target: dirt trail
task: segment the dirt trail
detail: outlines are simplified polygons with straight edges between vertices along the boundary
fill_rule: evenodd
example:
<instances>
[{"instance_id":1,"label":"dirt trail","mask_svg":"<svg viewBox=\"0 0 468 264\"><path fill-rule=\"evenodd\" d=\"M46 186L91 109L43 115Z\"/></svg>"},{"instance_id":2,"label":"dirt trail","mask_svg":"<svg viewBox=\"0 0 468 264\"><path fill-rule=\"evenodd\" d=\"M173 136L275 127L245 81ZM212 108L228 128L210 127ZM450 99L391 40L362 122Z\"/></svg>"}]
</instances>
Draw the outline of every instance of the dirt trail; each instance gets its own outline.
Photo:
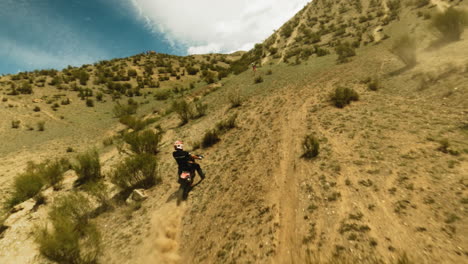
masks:
<instances>
[{"instance_id":1,"label":"dirt trail","mask_svg":"<svg viewBox=\"0 0 468 264\"><path fill-rule=\"evenodd\" d=\"M279 153L281 153L279 169L276 176L277 185L279 186L279 190L277 198L280 208L278 217L280 225L279 234L279 242L278 253L276 263L291 263L300 258L300 251L297 249L300 248L300 241L297 223L298 214L297 213L299 201L298 192L298 183L296 166L296 162L299 155L298 149L301 143L297 135L302 134L301 129L301 124L304 124L307 110L307 104L303 103L298 111L296 107L291 109L283 121L281 134L280 138L281 142ZM294 105L291 101L287 105ZM293 101L299 101L294 99Z\"/></svg>"},{"instance_id":2,"label":"dirt trail","mask_svg":"<svg viewBox=\"0 0 468 264\"><path fill-rule=\"evenodd\" d=\"M141 259L135 262L136 263L153 264L151 263L171 264L182 263L178 253L179 247L178 239L180 235L181 231L182 218L186 207L185 202L179 206L176 206L175 203L167 203L153 213L151 230L150 234L142 243L141 253L137 255L142 256Z\"/></svg>"}]
</instances>

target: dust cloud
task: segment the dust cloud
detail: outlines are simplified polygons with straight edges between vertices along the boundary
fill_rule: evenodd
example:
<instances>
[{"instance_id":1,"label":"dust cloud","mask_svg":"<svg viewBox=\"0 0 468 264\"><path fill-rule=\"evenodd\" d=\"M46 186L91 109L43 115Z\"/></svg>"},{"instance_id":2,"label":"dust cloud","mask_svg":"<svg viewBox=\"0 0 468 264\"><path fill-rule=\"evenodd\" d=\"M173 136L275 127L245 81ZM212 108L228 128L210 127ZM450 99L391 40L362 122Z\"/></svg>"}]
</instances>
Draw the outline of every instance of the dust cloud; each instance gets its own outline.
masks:
<instances>
[{"instance_id":1,"label":"dust cloud","mask_svg":"<svg viewBox=\"0 0 468 264\"><path fill-rule=\"evenodd\" d=\"M181 232L182 217L185 210L185 203L184 203L177 207L173 202L165 205L155 212L152 217L152 226L149 235L143 240L141 249L140 260L134 263L145 264L176 264L181 263L181 258L178 252L179 247L178 238Z\"/></svg>"}]
</instances>

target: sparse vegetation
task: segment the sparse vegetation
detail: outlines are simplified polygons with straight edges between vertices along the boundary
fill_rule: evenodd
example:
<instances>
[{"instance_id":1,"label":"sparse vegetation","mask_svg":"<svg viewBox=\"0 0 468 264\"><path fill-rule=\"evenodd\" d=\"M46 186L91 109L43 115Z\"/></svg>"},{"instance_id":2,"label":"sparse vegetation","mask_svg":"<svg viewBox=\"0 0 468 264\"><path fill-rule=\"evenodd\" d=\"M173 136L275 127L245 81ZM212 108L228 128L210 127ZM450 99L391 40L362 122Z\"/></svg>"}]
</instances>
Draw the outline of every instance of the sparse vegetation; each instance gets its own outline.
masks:
<instances>
[{"instance_id":1,"label":"sparse vegetation","mask_svg":"<svg viewBox=\"0 0 468 264\"><path fill-rule=\"evenodd\" d=\"M151 130L147 130L140 132L134 132L125 134L123 138L126 143L130 146L130 150L136 154L141 154L146 153L156 155L159 151L159 145L162 135L162 133L158 131L156 133Z\"/></svg>"},{"instance_id":2,"label":"sparse vegetation","mask_svg":"<svg viewBox=\"0 0 468 264\"><path fill-rule=\"evenodd\" d=\"M313 135L307 135L304 139L302 146L303 146L303 151L302 157L307 159L311 159L319 155L319 142L317 138Z\"/></svg>"},{"instance_id":3,"label":"sparse vegetation","mask_svg":"<svg viewBox=\"0 0 468 264\"><path fill-rule=\"evenodd\" d=\"M26 171L26 172L18 175L14 180L13 187L13 191L12 195L8 199L5 204L7 208L10 208L37 195L41 190L45 183L44 179L39 174L32 171Z\"/></svg>"},{"instance_id":4,"label":"sparse vegetation","mask_svg":"<svg viewBox=\"0 0 468 264\"><path fill-rule=\"evenodd\" d=\"M359 100L359 96L356 91L355 91L351 88L349 88L337 87L334 92L331 96L331 99L335 106L339 108L342 108L347 105L351 103L351 101L357 101Z\"/></svg>"},{"instance_id":5,"label":"sparse vegetation","mask_svg":"<svg viewBox=\"0 0 468 264\"><path fill-rule=\"evenodd\" d=\"M54 230L49 230L47 226L40 228L36 236L36 242L38 243L41 254L51 260L61 263L66 263L87 264L96 263L99 254L101 250L101 237L96 226L89 222L91 210L91 205L87 198L83 195L78 193L72 193L58 199L54 204L49 214L49 218Z\"/></svg>"},{"instance_id":6,"label":"sparse vegetation","mask_svg":"<svg viewBox=\"0 0 468 264\"><path fill-rule=\"evenodd\" d=\"M335 48L335 50L338 55L337 63L344 63L349 61L349 58L356 55L354 48L347 42L344 42L344 43L337 44L339 45Z\"/></svg>"},{"instance_id":7,"label":"sparse vegetation","mask_svg":"<svg viewBox=\"0 0 468 264\"><path fill-rule=\"evenodd\" d=\"M236 92L233 92L228 95L228 99L231 105L231 108L236 108L242 105L243 98L241 96L239 91L234 91Z\"/></svg>"},{"instance_id":8,"label":"sparse vegetation","mask_svg":"<svg viewBox=\"0 0 468 264\"><path fill-rule=\"evenodd\" d=\"M172 105L172 110L177 113L181 121L181 125L187 124L193 114L192 111L192 109L187 101L183 100L178 100L180 101L174 101Z\"/></svg>"},{"instance_id":9,"label":"sparse vegetation","mask_svg":"<svg viewBox=\"0 0 468 264\"><path fill-rule=\"evenodd\" d=\"M20 125L21 121L19 120L12 120L11 125L12 128L16 129L20 127Z\"/></svg>"},{"instance_id":10,"label":"sparse vegetation","mask_svg":"<svg viewBox=\"0 0 468 264\"><path fill-rule=\"evenodd\" d=\"M376 91L380 89L380 82L378 78L372 78L367 84L368 89L372 91Z\"/></svg>"},{"instance_id":11,"label":"sparse vegetation","mask_svg":"<svg viewBox=\"0 0 468 264\"><path fill-rule=\"evenodd\" d=\"M156 175L157 163L155 158L153 155L146 153L142 153L127 158L122 162L116 166L112 174L112 182L121 188L126 191L136 188L148 188L153 186L162 180Z\"/></svg>"},{"instance_id":12,"label":"sparse vegetation","mask_svg":"<svg viewBox=\"0 0 468 264\"><path fill-rule=\"evenodd\" d=\"M123 105L119 103L121 102L116 102L118 103L114 106L113 111L115 117L119 118L123 116L127 116L129 115L136 114L138 106L137 104L131 104Z\"/></svg>"},{"instance_id":13,"label":"sparse vegetation","mask_svg":"<svg viewBox=\"0 0 468 264\"><path fill-rule=\"evenodd\" d=\"M216 124L216 130L222 134L236 127L236 123L237 115L233 115L225 120L221 121Z\"/></svg>"},{"instance_id":14,"label":"sparse vegetation","mask_svg":"<svg viewBox=\"0 0 468 264\"><path fill-rule=\"evenodd\" d=\"M260 74L259 76L255 77L254 82L255 84L262 83L263 82L263 78Z\"/></svg>"},{"instance_id":15,"label":"sparse vegetation","mask_svg":"<svg viewBox=\"0 0 468 264\"><path fill-rule=\"evenodd\" d=\"M76 172L78 176L77 183L81 184L92 181L98 181L101 177L101 166L98 152L96 150L92 150L81 154L76 157L77 163L72 166Z\"/></svg>"},{"instance_id":16,"label":"sparse vegetation","mask_svg":"<svg viewBox=\"0 0 468 264\"><path fill-rule=\"evenodd\" d=\"M204 135L201 142L201 147L203 148L207 148L212 146L221 140L218 135L219 133L216 129L212 129L212 130L207 131Z\"/></svg>"},{"instance_id":17,"label":"sparse vegetation","mask_svg":"<svg viewBox=\"0 0 468 264\"><path fill-rule=\"evenodd\" d=\"M45 129L45 121L38 121L37 124L37 130L40 131L44 131Z\"/></svg>"}]
</instances>

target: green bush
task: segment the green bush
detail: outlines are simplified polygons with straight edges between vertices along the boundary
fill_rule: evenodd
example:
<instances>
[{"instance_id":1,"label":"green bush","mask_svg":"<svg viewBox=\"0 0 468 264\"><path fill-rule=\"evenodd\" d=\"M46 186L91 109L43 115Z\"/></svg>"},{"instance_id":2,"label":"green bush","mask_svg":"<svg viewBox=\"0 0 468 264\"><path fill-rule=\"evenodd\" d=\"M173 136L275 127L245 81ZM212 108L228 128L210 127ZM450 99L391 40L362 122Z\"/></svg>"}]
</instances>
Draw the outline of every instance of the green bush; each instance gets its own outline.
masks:
<instances>
[{"instance_id":1,"label":"green bush","mask_svg":"<svg viewBox=\"0 0 468 264\"><path fill-rule=\"evenodd\" d=\"M40 131L44 131L45 129L45 121L38 121L37 124L37 130Z\"/></svg>"},{"instance_id":2,"label":"green bush","mask_svg":"<svg viewBox=\"0 0 468 264\"><path fill-rule=\"evenodd\" d=\"M239 91L234 91L236 92L233 92L228 95L228 99L231 105L231 108L235 108L241 106L243 101L243 100L242 96L241 96Z\"/></svg>"},{"instance_id":3,"label":"green bush","mask_svg":"<svg viewBox=\"0 0 468 264\"><path fill-rule=\"evenodd\" d=\"M136 114L138 106L137 104L133 104L123 105L119 103L121 102L117 102L113 109L114 116L120 118L120 117L129 115Z\"/></svg>"},{"instance_id":4,"label":"green bush","mask_svg":"<svg viewBox=\"0 0 468 264\"><path fill-rule=\"evenodd\" d=\"M123 138L125 143L130 144L130 150L136 154L141 154L145 153L154 155L159 153L159 144L162 137L162 133L158 132L156 133L151 130L147 130L140 132L134 132L125 134Z\"/></svg>"},{"instance_id":5,"label":"green bush","mask_svg":"<svg viewBox=\"0 0 468 264\"><path fill-rule=\"evenodd\" d=\"M367 84L368 89L372 91L377 91L380 87L380 83L378 79L376 78L372 78Z\"/></svg>"},{"instance_id":6,"label":"green bush","mask_svg":"<svg viewBox=\"0 0 468 264\"><path fill-rule=\"evenodd\" d=\"M100 162L99 155L96 150L92 150L81 154L76 157L77 161L73 168L76 172L78 176L78 183L81 184L91 181L98 181L101 177L101 167Z\"/></svg>"},{"instance_id":7,"label":"green bush","mask_svg":"<svg viewBox=\"0 0 468 264\"><path fill-rule=\"evenodd\" d=\"M13 192L6 202L6 207L10 208L31 198L38 194L41 190L45 184L44 179L39 174L32 171L27 171L24 173L20 174L14 179L13 186Z\"/></svg>"},{"instance_id":8,"label":"green bush","mask_svg":"<svg viewBox=\"0 0 468 264\"><path fill-rule=\"evenodd\" d=\"M15 129L19 128L21 121L19 120L12 120L11 125L11 127Z\"/></svg>"},{"instance_id":9,"label":"green bush","mask_svg":"<svg viewBox=\"0 0 468 264\"><path fill-rule=\"evenodd\" d=\"M337 63L344 63L350 60L348 58L356 55L354 48L347 42L343 42L345 43L340 43L335 49L335 50L338 55Z\"/></svg>"},{"instance_id":10,"label":"green bush","mask_svg":"<svg viewBox=\"0 0 468 264\"><path fill-rule=\"evenodd\" d=\"M260 76L255 77L254 82L256 84L264 82L263 81L263 77L259 75Z\"/></svg>"},{"instance_id":11,"label":"green bush","mask_svg":"<svg viewBox=\"0 0 468 264\"><path fill-rule=\"evenodd\" d=\"M96 94L96 100L98 101L102 101L103 99L103 93L100 92Z\"/></svg>"},{"instance_id":12,"label":"green bush","mask_svg":"<svg viewBox=\"0 0 468 264\"><path fill-rule=\"evenodd\" d=\"M432 21L432 25L440 34L442 39L449 42L454 41L458 41L460 39L465 27L468 25L468 13L464 10L457 9L453 7L449 7L448 9L441 13L434 15Z\"/></svg>"},{"instance_id":13,"label":"green bush","mask_svg":"<svg viewBox=\"0 0 468 264\"><path fill-rule=\"evenodd\" d=\"M193 117L194 118L198 118L202 117L206 115L206 113L208 106L207 104L203 104L202 102L198 101L197 101L194 103L195 113Z\"/></svg>"},{"instance_id":14,"label":"green bush","mask_svg":"<svg viewBox=\"0 0 468 264\"><path fill-rule=\"evenodd\" d=\"M409 67L416 65L417 62L416 57L416 43L415 39L412 38L408 35L406 34L401 36L394 41L390 50L392 53L399 57L404 64Z\"/></svg>"},{"instance_id":15,"label":"green bush","mask_svg":"<svg viewBox=\"0 0 468 264\"><path fill-rule=\"evenodd\" d=\"M166 100L170 98L171 96L171 91L168 89L160 89L155 92L154 97L157 100Z\"/></svg>"},{"instance_id":16,"label":"green bush","mask_svg":"<svg viewBox=\"0 0 468 264\"><path fill-rule=\"evenodd\" d=\"M48 161L35 166L35 169L40 176L44 179L47 184L51 186L55 186L61 182L63 178L63 174L70 166L70 162L66 159L58 159L60 160Z\"/></svg>"},{"instance_id":17,"label":"green bush","mask_svg":"<svg viewBox=\"0 0 468 264\"><path fill-rule=\"evenodd\" d=\"M216 130L221 134L225 133L227 131L236 127L236 123L237 115L233 115L227 119L219 122L216 125Z\"/></svg>"},{"instance_id":18,"label":"green bush","mask_svg":"<svg viewBox=\"0 0 468 264\"><path fill-rule=\"evenodd\" d=\"M303 151L302 157L307 159L311 159L315 157L319 154L319 142L317 138L312 135L307 135L304 139L303 143L303 147L304 153Z\"/></svg>"},{"instance_id":19,"label":"green bush","mask_svg":"<svg viewBox=\"0 0 468 264\"><path fill-rule=\"evenodd\" d=\"M24 81L18 89L17 87L17 91L22 94L32 94L33 92L32 87L30 83L25 81L25 83Z\"/></svg>"},{"instance_id":20,"label":"green bush","mask_svg":"<svg viewBox=\"0 0 468 264\"><path fill-rule=\"evenodd\" d=\"M91 264L97 262L97 258L101 250L101 237L96 227L89 222L91 211L90 203L87 198L80 194L76 193L71 194L63 197L59 197L49 213L49 218L53 228L51 232L46 226L40 229L36 236L36 242L38 243L41 254L51 260L59 263L82 264Z\"/></svg>"},{"instance_id":21,"label":"green bush","mask_svg":"<svg viewBox=\"0 0 468 264\"><path fill-rule=\"evenodd\" d=\"M34 112L38 112L41 111L41 110L39 106L35 106L33 110Z\"/></svg>"},{"instance_id":22,"label":"green bush","mask_svg":"<svg viewBox=\"0 0 468 264\"><path fill-rule=\"evenodd\" d=\"M172 109L179 117L181 121L181 125L187 124L193 115L191 106L190 105L187 101L183 100L177 100L179 101L174 101L172 104Z\"/></svg>"},{"instance_id":23,"label":"green bush","mask_svg":"<svg viewBox=\"0 0 468 264\"><path fill-rule=\"evenodd\" d=\"M151 118L143 120L143 119L132 116L123 116L119 119L120 123L121 123L127 126L135 131L139 131L143 129L148 125L152 123L156 122L156 120L155 118Z\"/></svg>"},{"instance_id":24,"label":"green bush","mask_svg":"<svg viewBox=\"0 0 468 264\"><path fill-rule=\"evenodd\" d=\"M112 182L121 188L126 191L137 188L148 188L153 186L162 180L157 176L157 162L154 156L150 154L146 153L142 153L134 156L129 157L116 166L112 174Z\"/></svg>"},{"instance_id":25,"label":"green bush","mask_svg":"<svg viewBox=\"0 0 468 264\"><path fill-rule=\"evenodd\" d=\"M352 101L358 101L359 99L357 92L350 88L337 87L331 97L332 102L337 106L337 107L342 108L347 105Z\"/></svg>"},{"instance_id":26,"label":"green bush","mask_svg":"<svg viewBox=\"0 0 468 264\"><path fill-rule=\"evenodd\" d=\"M219 135L218 134L219 132L215 129L214 129L206 132L202 139L201 143L201 147L203 148L207 148L210 147L220 141Z\"/></svg>"},{"instance_id":27,"label":"green bush","mask_svg":"<svg viewBox=\"0 0 468 264\"><path fill-rule=\"evenodd\" d=\"M92 99L88 98L87 100L86 98L86 106L89 107L94 107L94 101Z\"/></svg>"}]
</instances>

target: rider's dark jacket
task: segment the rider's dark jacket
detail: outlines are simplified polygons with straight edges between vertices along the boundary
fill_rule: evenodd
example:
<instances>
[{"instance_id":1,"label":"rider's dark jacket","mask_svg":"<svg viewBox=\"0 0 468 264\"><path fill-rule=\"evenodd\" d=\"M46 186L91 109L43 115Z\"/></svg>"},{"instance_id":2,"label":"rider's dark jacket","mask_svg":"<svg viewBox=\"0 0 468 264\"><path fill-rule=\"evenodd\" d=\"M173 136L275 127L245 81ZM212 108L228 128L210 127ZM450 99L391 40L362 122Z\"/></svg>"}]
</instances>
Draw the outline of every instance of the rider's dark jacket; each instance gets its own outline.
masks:
<instances>
[{"instance_id":1,"label":"rider's dark jacket","mask_svg":"<svg viewBox=\"0 0 468 264\"><path fill-rule=\"evenodd\" d=\"M173 152L173 156L177 163L179 167L179 171L190 171L191 169L192 168L190 163L188 162L192 160L192 158L189 152L181 150L177 150Z\"/></svg>"}]
</instances>

